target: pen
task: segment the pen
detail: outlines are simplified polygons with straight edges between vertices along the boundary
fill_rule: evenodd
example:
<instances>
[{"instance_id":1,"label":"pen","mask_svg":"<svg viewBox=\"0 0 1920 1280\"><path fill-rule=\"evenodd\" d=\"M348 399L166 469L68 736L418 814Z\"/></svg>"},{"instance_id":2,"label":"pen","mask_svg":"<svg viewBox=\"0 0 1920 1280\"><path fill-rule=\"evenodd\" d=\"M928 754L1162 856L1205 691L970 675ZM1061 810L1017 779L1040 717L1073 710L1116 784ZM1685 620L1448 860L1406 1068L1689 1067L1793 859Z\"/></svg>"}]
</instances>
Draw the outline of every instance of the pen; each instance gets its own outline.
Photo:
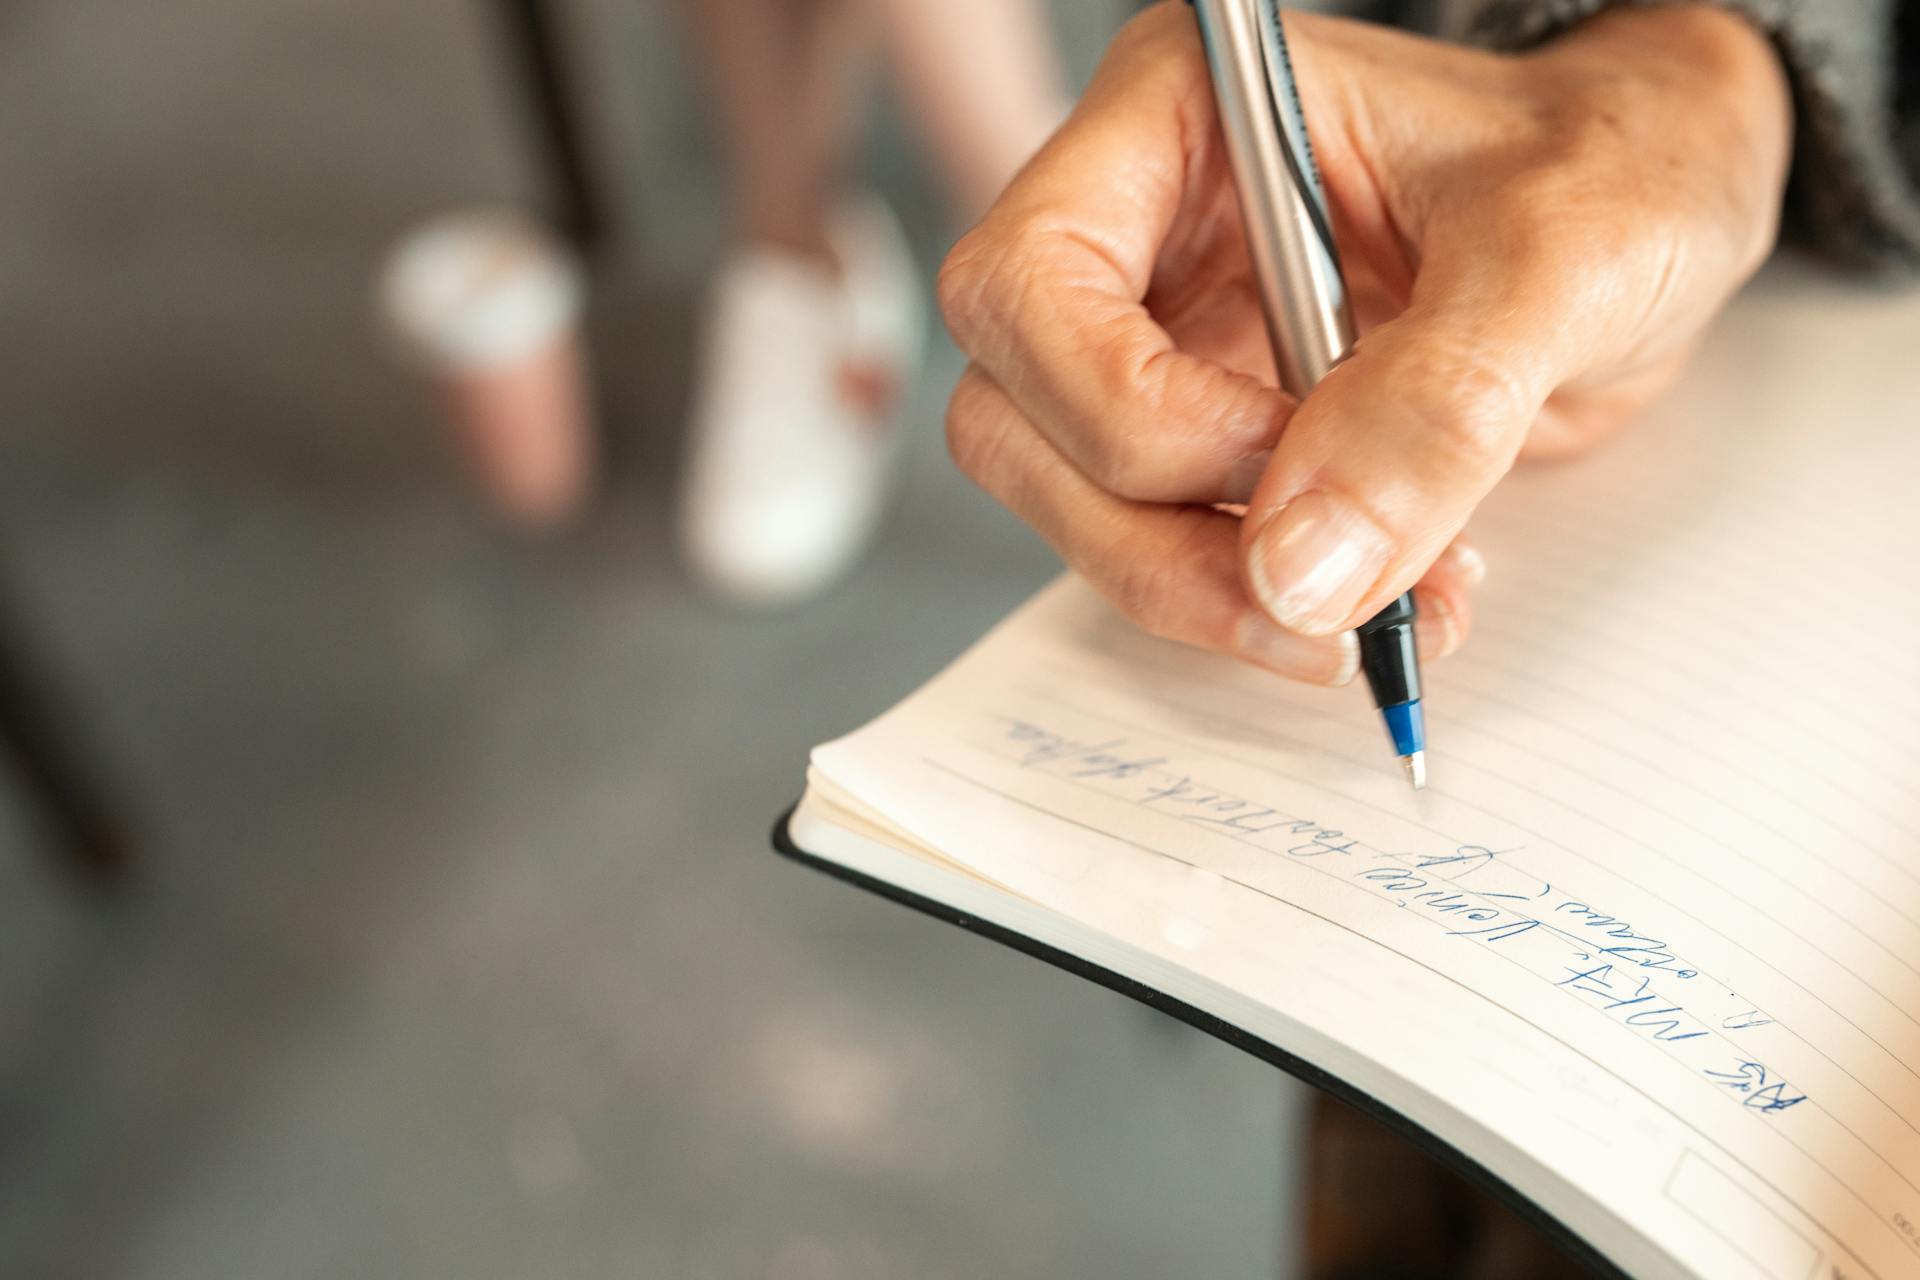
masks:
<instances>
[{"instance_id":1,"label":"pen","mask_svg":"<svg viewBox=\"0 0 1920 1280\"><path fill-rule=\"evenodd\" d=\"M1312 155L1276 0L1192 0L1199 22L1281 386L1301 399L1352 347L1353 327L1323 187ZM1409 782L1417 790L1425 786L1425 734L1419 666L1414 641L1415 601L1409 591L1357 629L1362 668Z\"/></svg>"}]
</instances>

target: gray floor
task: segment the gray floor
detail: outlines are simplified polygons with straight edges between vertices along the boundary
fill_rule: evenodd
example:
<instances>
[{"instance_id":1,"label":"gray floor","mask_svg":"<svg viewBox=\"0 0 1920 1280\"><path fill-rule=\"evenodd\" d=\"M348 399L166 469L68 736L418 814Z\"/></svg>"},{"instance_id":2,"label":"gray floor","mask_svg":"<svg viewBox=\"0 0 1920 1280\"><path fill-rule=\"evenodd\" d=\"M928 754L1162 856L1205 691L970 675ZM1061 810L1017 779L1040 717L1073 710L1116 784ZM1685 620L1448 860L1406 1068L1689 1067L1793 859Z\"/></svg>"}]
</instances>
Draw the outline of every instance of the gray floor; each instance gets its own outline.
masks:
<instances>
[{"instance_id":1,"label":"gray floor","mask_svg":"<svg viewBox=\"0 0 1920 1280\"><path fill-rule=\"evenodd\" d=\"M807 749L896 699L1052 571L1045 550L948 472L937 439L938 395L956 367L943 351L922 396L905 502L873 560L823 602L772 620L705 605L678 578L663 533L694 281L712 252L717 201L669 33L650 3L578 5L623 209L646 228L645 250L607 272L596 323L614 462L604 495L584 528L538 545L496 531L467 504L411 388L382 362L367 323L366 279L383 243L433 209L526 196L509 101L491 77L480 8L447 0L22 1L0 8L0 566L140 817L144 874L123 900L96 902L53 873L45 843L0 773L0 1275L30 1277L1251 1277L1281 1270L1288 1106L1267 1069L1097 989L773 859L765 830L798 788ZM882 136L880 169L931 253L944 232L898 138ZM1083 75L1113 6L1074 3L1062 24Z\"/></svg>"}]
</instances>

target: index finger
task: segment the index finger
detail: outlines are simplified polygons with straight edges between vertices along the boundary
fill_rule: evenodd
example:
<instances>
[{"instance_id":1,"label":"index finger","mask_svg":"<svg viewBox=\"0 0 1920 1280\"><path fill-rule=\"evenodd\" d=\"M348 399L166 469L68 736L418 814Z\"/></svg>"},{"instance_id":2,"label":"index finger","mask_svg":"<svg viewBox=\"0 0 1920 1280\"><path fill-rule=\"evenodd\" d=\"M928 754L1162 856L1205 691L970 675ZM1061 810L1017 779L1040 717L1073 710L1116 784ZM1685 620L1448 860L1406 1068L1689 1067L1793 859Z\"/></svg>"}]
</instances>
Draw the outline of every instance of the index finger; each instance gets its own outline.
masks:
<instances>
[{"instance_id":1,"label":"index finger","mask_svg":"<svg viewBox=\"0 0 1920 1280\"><path fill-rule=\"evenodd\" d=\"M1292 405L1288 398L1257 380L1179 349L1145 305L1160 256L1179 220L1200 202L1220 199L1224 170L1204 52L1191 14L1179 4L1161 4L1138 17L1117 37L1092 85L1069 120L1022 172L980 225L957 245L941 273L940 302L954 338L1079 470L1111 493L1138 500L1173 502L1244 500Z\"/></svg>"}]
</instances>

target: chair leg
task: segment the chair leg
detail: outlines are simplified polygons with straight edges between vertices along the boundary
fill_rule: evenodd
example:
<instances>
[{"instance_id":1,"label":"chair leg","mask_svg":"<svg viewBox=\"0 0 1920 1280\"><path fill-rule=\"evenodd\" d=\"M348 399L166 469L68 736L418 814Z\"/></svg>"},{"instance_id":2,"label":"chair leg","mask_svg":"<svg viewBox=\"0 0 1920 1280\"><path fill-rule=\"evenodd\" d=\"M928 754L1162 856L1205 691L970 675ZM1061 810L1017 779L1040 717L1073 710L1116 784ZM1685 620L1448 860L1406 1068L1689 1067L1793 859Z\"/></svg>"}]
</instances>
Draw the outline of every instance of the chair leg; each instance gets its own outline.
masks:
<instances>
[{"instance_id":1,"label":"chair leg","mask_svg":"<svg viewBox=\"0 0 1920 1280\"><path fill-rule=\"evenodd\" d=\"M96 782L84 766L43 682L30 666L16 628L0 612L0 749L10 760L51 835L66 856L69 868L93 880L119 880L129 868L130 846Z\"/></svg>"},{"instance_id":2,"label":"chair leg","mask_svg":"<svg viewBox=\"0 0 1920 1280\"><path fill-rule=\"evenodd\" d=\"M596 180L580 118L578 85L571 79L562 36L552 0L499 0L502 28L551 191L553 222L582 253L601 247L610 225L600 185Z\"/></svg>"}]
</instances>

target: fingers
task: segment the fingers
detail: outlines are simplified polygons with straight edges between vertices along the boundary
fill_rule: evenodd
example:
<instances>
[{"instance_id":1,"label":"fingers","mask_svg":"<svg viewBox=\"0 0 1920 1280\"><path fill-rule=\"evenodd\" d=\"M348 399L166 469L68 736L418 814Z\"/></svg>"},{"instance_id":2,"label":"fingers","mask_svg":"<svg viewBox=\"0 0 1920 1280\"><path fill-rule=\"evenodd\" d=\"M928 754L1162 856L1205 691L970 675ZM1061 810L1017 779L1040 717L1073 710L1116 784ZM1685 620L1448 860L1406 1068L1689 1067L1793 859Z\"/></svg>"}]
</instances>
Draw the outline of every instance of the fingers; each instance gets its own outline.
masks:
<instances>
[{"instance_id":1,"label":"fingers","mask_svg":"<svg viewBox=\"0 0 1920 1280\"><path fill-rule=\"evenodd\" d=\"M1587 325L1568 282L1582 273L1546 240L1530 250L1521 239L1501 246L1443 242L1425 264L1408 311L1365 336L1294 413L1249 508L1245 536L1248 588L1277 623L1304 634L1326 636L1356 626L1421 578L1514 461L1549 393L1573 364Z\"/></svg>"},{"instance_id":2,"label":"fingers","mask_svg":"<svg viewBox=\"0 0 1920 1280\"><path fill-rule=\"evenodd\" d=\"M1144 305L1162 249L1190 193L1191 174L1205 171L1216 130L1204 56L1192 17L1180 6L1159 6L1128 25L1071 119L1016 179L982 224L958 244L942 272L939 291L944 314L956 340L1058 451L1095 484L1122 498L1160 502L1245 501L1292 407L1292 401L1251 375L1180 348Z\"/></svg>"},{"instance_id":3,"label":"fingers","mask_svg":"<svg viewBox=\"0 0 1920 1280\"><path fill-rule=\"evenodd\" d=\"M1075 114L950 257L940 280L941 305L956 339L975 361L954 400L949 437L961 467L1041 532L1064 557L1148 630L1321 682L1351 675L1352 627L1416 581L1427 613L1422 642L1436 654L1457 646L1468 625L1466 574L1437 560L1514 457L1563 365L1548 354L1574 341L1552 281L1561 263L1479 228L1481 242L1449 252L1441 240L1426 241L1412 300L1400 318L1380 325L1302 407L1264 382L1251 294L1237 298L1231 286L1245 263L1194 229L1227 191L1205 60L1190 13L1162 4L1127 27ZM1248 504L1245 522L1210 508L1217 501Z\"/></svg>"},{"instance_id":4,"label":"fingers","mask_svg":"<svg viewBox=\"0 0 1920 1280\"><path fill-rule=\"evenodd\" d=\"M1287 677L1320 684L1346 684L1357 673L1357 644L1351 632L1311 638L1279 629L1247 596L1238 577L1238 518L1209 509L1169 507L1117 499L1089 482L1028 423L1008 397L975 365L957 386L948 418L949 445L961 469L1043 535L1065 560L1138 625L1162 637L1228 654ZM1485 559L1463 539L1453 542L1414 588L1419 610L1415 628L1420 657L1429 661L1447 657L1465 642L1471 627L1471 593L1486 577Z\"/></svg>"},{"instance_id":5,"label":"fingers","mask_svg":"<svg viewBox=\"0 0 1920 1280\"><path fill-rule=\"evenodd\" d=\"M1417 609L1415 635L1418 656L1427 661L1442 659L1457 651L1465 642L1472 628L1471 592L1484 581L1488 569L1482 555L1465 540L1457 539L1439 558L1414 588Z\"/></svg>"},{"instance_id":6,"label":"fingers","mask_svg":"<svg viewBox=\"0 0 1920 1280\"><path fill-rule=\"evenodd\" d=\"M1407 312L1375 330L1303 408L1256 376L1258 362L1210 325L1203 309L1168 310L1179 344L1144 304L1175 245L1168 237L1196 205L1225 189L1205 60L1190 13L1167 4L1128 25L1074 116L1017 179L985 221L958 246L941 274L941 302L953 334L1020 424L1018 458L1044 451L1050 471L1066 468L1076 493L1104 491L1141 522L1230 528L1199 512L1142 512L1140 504L1249 503L1244 587L1286 631L1327 637L1349 629L1422 576L1515 456L1553 381L1556 308L1537 305L1557 268L1488 234L1450 254L1431 244ZM1069 558L1094 556L1063 522L1048 536ZM1022 515L1054 496L1035 493L1026 504L1006 498Z\"/></svg>"},{"instance_id":7,"label":"fingers","mask_svg":"<svg viewBox=\"0 0 1920 1280\"><path fill-rule=\"evenodd\" d=\"M962 377L948 414L949 445L958 465L987 491L1033 527L1096 589L1140 627L1165 638L1222 652L1287 677L1319 684L1345 684L1358 672L1358 645L1352 633L1313 638L1293 634L1275 625L1246 594L1241 578L1238 518L1206 507L1147 504L1117 497L1095 485L1042 436L991 378L975 365Z\"/></svg>"}]
</instances>

